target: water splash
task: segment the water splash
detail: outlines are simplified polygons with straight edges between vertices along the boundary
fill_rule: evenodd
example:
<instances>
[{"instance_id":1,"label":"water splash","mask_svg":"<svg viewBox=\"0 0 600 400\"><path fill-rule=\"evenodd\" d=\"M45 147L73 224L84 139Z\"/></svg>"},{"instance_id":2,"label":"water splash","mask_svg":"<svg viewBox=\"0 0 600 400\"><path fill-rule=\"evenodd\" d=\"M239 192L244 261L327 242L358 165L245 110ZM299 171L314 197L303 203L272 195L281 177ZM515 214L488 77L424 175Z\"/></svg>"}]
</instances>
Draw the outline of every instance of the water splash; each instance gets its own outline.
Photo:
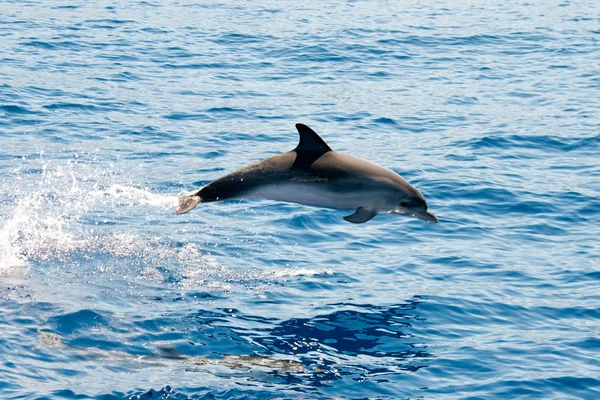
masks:
<instances>
[{"instance_id":1,"label":"water splash","mask_svg":"<svg viewBox=\"0 0 600 400\"><path fill-rule=\"evenodd\" d=\"M39 262L57 261L68 268L89 269L91 264L100 273L132 280L140 278L153 281L167 282L182 287L200 287L210 290L228 291L241 283L263 296L270 283L317 275L328 276L334 273L330 270L316 270L289 266L285 268L246 268L221 265L197 244L176 241L159 231L154 231L145 223L147 214L164 211L172 214L178 203L177 195L156 193L147 188L136 185L121 173L95 167L93 163L80 160L70 160L58 166L44 159L42 154L38 160L27 160L11 172L20 183L19 187L4 188L15 204L0 227L0 271L5 271ZM132 218L137 222L129 225L126 231L118 230L123 220ZM143 224L136 229L135 224Z\"/></svg>"},{"instance_id":2,"label":"water splash","mask_svg":"<svg viewBox=\"0 0 600 400\"><path fill-rule=\"evenodd\" d=\"M10 197L15 201L15 206L0 226L0 270L26 265L30 260L62 259L76 252L89 254L99 251L117 256L140 254L148 245L134 240L134 236L127 233L95 234L84 220L91 213L107 209L114 214L117 209L125 207L147 206L167 208L175 208L178 196L153 193L149 189L125 184L117 184L110 182L116 177L114 172L97 169L87 164L83 164L70 160L64 165L53 167L51 161L45 161L41 156L38 162L42 166L34 176L38 181L33 181L30 174L25 174L23 165L12 171L20 182L19 187L5 188Z\"/></svg>"}]
</instances>

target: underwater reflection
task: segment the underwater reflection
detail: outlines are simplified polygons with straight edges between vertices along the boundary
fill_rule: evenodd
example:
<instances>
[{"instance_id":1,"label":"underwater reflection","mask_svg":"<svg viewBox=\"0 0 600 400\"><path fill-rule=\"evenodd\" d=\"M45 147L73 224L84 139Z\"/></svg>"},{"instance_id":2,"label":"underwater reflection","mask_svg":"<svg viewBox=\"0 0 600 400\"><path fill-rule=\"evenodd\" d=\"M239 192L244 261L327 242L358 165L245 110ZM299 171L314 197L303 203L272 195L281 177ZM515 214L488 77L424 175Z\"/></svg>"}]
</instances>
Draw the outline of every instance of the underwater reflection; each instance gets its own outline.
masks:
<instances>
[{"instance_id":1,"label":"underwater reflection","mask_svg":"<svg viewBox=\"0 0 600 400\"><path fill-rule=\"evenodd\" d=\"M81 360L93 360L95 365L103 360L113 365L135 363L135 369L154 368L181 368L186 371L208 373L217 377L241 377L249 381L277 384L300 384L306 387L319 387L340 379L365 380L389 379L394 375L412 373L426 366L431 356L420 332L426 322L417 312L421 300L420 296L415 296L405 302L388 306L346 303L330 304L326 306L334 311L309 318L291 318L283 321L255 315L247 315L234 309L201 309L189 314L163 315L159 318L135 322L127 331L138 331L129 343L124 343L116 336L109 340L110 327L124 322L113 321L113 316L105 315L99 326L97 314L89 311L76 313L79 323L64 330L64 321L70 314L52 319L53 327L38 330L40 348L52 347L63 352L74 352L71 357ZM92 340L98 329L103 327L103 342ZM82 316L88 315L95 323L82 323Z\"/></svg>"},{"instance_id":2,"label":"underwater reflection","mask_svg":"<svg viewBox=\"0 0 600 400\"><path fill-rule=\"evenodd\" d=\"M310 318L289 319L278 324L263 336L256 336L251 339L263 348L265 354L283 354L295 356L304 364L313 366L315 370L326 372L327 378L340 378L347 375L360 375L361 379L376 375L413 372L425 367L428 359L432 357L418 332L424 321L416 312L422 298L415 296L404 303L387 306L343 303L329 305L340 310ZM415 327L415 321L419 321L419 327Z\"/></svg>"}]
</instances>

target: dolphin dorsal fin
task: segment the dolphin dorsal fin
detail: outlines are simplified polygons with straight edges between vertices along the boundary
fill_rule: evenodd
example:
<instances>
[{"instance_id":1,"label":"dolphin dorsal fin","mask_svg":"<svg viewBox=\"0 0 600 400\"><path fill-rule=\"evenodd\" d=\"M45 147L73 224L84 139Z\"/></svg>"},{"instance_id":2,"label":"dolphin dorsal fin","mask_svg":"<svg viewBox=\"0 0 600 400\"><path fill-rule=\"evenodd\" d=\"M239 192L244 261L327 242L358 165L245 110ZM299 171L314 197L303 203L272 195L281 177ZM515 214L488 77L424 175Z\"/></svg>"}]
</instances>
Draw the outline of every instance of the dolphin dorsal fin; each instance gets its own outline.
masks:
<instances>
[{"instance_id":1,"label":"dolphin dorsal fin","mask_svg":"<svg viewBox=\"0 0 600 400\"><path fill-rule=\"evenodd\" d=\"M310 128L304 124L298 123L296 127L299 133L300 138L298 146L294 149L297 151L304 151L317 152L322 154L332 150L319 135Z\"/></svg>"}]
</instances>

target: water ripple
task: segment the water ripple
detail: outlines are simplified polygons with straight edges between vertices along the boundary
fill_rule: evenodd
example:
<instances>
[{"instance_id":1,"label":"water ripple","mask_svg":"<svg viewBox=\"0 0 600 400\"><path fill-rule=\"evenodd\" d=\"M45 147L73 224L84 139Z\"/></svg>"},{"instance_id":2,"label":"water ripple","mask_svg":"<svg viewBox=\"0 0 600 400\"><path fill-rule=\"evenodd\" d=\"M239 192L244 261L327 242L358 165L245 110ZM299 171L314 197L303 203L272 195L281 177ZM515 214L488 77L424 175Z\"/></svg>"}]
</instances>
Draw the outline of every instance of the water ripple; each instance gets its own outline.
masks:
<instances>
[{"instance_id":1,"label":"water ripple","mask_svg":"<svg viewBox=\"0 0 600 400\"><path fill-rule=\"evenodd\" d=\"M591 2L484 4L429 2L425 4L365 1L314 3L133 2L64 4L49 2L4 1L0 23L0 265L0 397L9 399L394 398L598 398L600 389L598 280L600 193L598 86L597 6ZM232 170L297 146L296 122L314 127L335 150L371 160L401 174L424 193L439 225L383 214L364 225L351 225L342 220L346 212L255 199L206 204L185 215L174 216L177 198Z\"/></svg>"}]
</instances>

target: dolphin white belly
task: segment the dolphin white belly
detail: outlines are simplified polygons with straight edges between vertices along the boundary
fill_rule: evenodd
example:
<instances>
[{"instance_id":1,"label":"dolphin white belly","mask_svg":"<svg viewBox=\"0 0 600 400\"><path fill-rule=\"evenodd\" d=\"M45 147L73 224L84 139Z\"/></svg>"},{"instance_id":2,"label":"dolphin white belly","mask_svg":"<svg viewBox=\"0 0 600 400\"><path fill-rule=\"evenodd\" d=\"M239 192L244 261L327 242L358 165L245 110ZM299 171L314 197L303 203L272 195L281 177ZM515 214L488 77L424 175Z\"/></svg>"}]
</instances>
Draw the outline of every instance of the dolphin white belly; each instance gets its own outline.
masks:
<instances>
[{"instance_id":1,"label":"dolphin white belly","mask_svg":"<svg viewBox=\"0 0 600 400\"><path fill-rule=\"evenodd\" d=\"M244 198L262 198L319 207L346 210L354 210L360 207L367 207L381 211L388 211L392 209L383 199L385 198L378 193L362 191L354 191L350 190L344 191L332 190L328 185L322 184L292 183L284 183L286 184L267 185L257 188L257 190L247 194Z\"/></svg>"}]
</instances>

